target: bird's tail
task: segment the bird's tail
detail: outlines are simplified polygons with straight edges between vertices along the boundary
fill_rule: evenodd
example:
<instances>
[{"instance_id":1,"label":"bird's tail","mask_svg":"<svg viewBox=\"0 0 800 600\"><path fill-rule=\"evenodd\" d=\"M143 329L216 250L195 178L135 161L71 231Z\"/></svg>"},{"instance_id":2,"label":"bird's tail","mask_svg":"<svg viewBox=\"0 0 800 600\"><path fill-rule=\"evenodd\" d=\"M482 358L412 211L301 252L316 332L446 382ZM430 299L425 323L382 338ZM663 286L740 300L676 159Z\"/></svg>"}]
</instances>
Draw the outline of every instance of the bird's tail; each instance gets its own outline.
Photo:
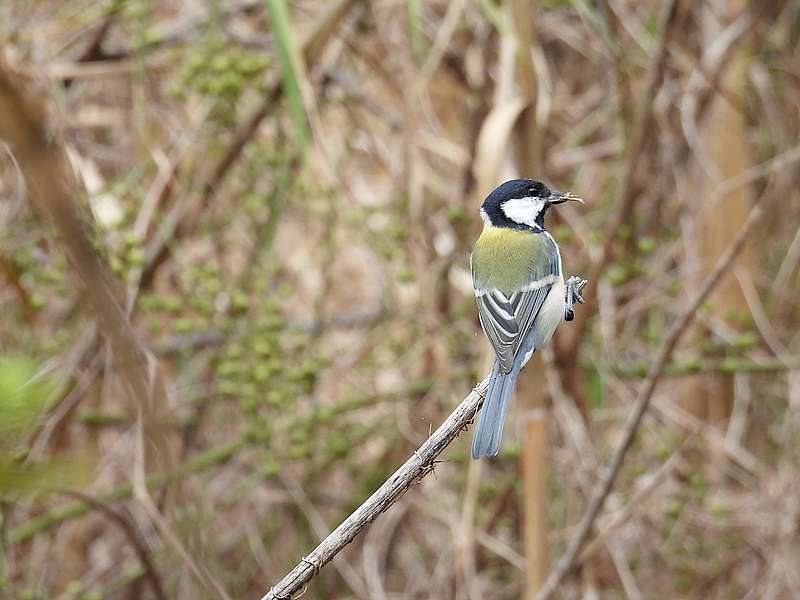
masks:
<instances>
[{"instance_id":1,"label":"bird's tail","mask_svg":"<svg viewBox=\"0 0 800 600\"><path fill-rule=\"evenodd\" d=\"M473 437L472 448L472 459L497 456L500 446L504 423L519 372L517 368L508 373L501 373L498 361L495 361L485 399Z\"/></svg>"}]
</instances>

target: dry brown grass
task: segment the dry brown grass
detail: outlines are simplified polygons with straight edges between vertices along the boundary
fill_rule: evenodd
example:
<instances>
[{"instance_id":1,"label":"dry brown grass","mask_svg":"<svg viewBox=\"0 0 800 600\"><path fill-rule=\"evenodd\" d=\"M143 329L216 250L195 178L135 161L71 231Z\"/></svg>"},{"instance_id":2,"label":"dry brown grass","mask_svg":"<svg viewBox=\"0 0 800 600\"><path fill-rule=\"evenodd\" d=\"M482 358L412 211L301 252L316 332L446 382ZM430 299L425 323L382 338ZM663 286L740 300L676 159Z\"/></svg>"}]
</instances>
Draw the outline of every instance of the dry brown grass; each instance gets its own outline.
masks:
<instances>
[{"instance_id":1,"label":"dry brown grass","mask_svg":"<svg viewBox=\"0 0 800 600\"><path fill-rule=\"evenodd\" d=\"M291 96L281 75L266 1L137 0L0 2L0 48L16 90L34 95L48 107L40 122L77 175L71 201L87 222L96 254L114 273L118 298L147 349L155 351L168 388L161 426L178 440L179 467L165 475L153 461L147 465L152 501L131 489L137 458L136 409L123 392L124 354L103 342L108 326L86 305L55 225L40 219L20 178L26 166L3 151L0 182L0 355L23 353L64 385L37 426L17 447L30 462L88 457L78 488L93 504L48 491L7 495L2 503L3 594L11 598L259 597L374 490L484 376L486 347L473 304L466 256L481 226L476 207L492 186L515 175L533 175L587 198L588 206L548 216L568 273L592 274L591 302L561 328L539 378L549 406L547 496L550 565L568 544L663 338L714 260L699 254L711 245L720 253L739 231L745 209L758 198L766 211L743 261L734 265L717 296L695 314L699 329L680 342L579 564L559 587L563 597L789 598L799 586L800 386L797 331L800 248L800 83L797 6L790 2L750 2L730 12L725 3L681 1L665 22L660 1L543 2L529 22L513 24L526 3L395 1L294 2L290 8L304 63L299 82L311 140L301 155ZM452 444L443 463L317 576L306 598L519 598L525 585L520 468L523 410L519 402L511 416L501 457L478 465L470 463L467 435ZM531 41L535 79L519 69L516 35ZM697 412L683 403L686 377L702 373L692 406L720 397Z\"/></svg>"}]
</instances>

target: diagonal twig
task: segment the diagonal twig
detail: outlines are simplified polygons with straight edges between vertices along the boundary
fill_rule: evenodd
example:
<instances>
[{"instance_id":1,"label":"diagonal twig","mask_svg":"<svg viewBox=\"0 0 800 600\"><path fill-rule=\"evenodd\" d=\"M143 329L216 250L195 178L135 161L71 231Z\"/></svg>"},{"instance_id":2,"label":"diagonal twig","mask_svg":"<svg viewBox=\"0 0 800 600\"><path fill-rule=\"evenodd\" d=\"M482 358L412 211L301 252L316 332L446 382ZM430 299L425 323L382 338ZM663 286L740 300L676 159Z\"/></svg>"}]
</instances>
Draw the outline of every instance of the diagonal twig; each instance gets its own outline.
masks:
<instances>
[{"instance_id":1,"label":"diagonal twig","mask_svg":"<svg viewBox=\"0 0 800 600\"><path fill-rule=\"evenodd\" d=\"M411 457L382 484L379 489L350 515L309 554L303 558L282 580L265 594L261 600L286 600L292 598L309 581L316 575L320 568L329 562L364 529L395 502L414 484L433 471L435 460L444 450L472 421L483 402L488 383L488 378L476 386L472 391L456 408L438 429L413 453Z\"/></svg>"},{"instance_id":2,"label":"diagonal twig","mask_svg":"<svg viewBox=\"0 0 800 600\"><path fill-rule=\"evenodd\" d=\"M150 422L155 423L158 417L166 408L166 388L155 356L143 342L129 321L120 301L121 283L112 273L102 256L94 247L87 223L74 199L79 187L67 164L65 150L48 128L48 121L44 103L37 100L0 60L0 136L9 146L25 179L32 203L44 219L53 225L65 254L76 276L76 282L86 305L96 317L101 331L113 348L116 356L125 367L120 372L120 382L131 400L143 410ZM165 464L170 464L171 458L167 437L154 426L147 431L154 457Z\"/></svg>"},{"instance_id":3,"label":"diagonal twig","mask_svg":"<svg viewBox=\"0 0 800 600\"><path fill-rule=\"evenodd\" d=\"M635 204L640 194L636 181L640 171L646 145L653 136L654 130L652 126L654 101L660 89L667 63L669 43L672 38L673 29L679 21L679 0L671 0L663 4L659 22L661 34L658 47L652 56L647 69L648 74L643 97L639 103L639 110L636 115L626 153L626 162L622 180L621 193L618 208L611 218L606 228L607 235L600 256L588 277L590 281L598 282L613 258L615 241L622 225L628 221ZM576 317L571 329L572 333L564 347L557 348L558 358L574 356L588 322L589 311L582 311ZM598 289L593 287L587 298L591 304L595 300Z\"/></svg>"},{"instance_id":4,"label":"diagonal twig","mask_svg":"<svg viewBox=\"0 0 800 600\"><path fill-rule=\"evenodd\" d=\"M133 547L136 554L144 569L144 577L149 583L153 595L159 600L167 600L161 581L161 577L145 540L132 521L121 513L99 500L76 490L65 489L58 491L62 494L76 499L101 513L113 522L117 524Z\"/></svg>"},{"instance_id":5,"label":"diagonal twig","mask_svg":"<svg viewBox=\"0 0 800 600\"><path fill-rule=\"evenodd\" d=\"M579 553L587 541L593 526L616 480L625 457L633 442L636 433L649 406L656 387L662 376L671 354L699 308L719 282L743 247L756 222L760 219L763 212L757 203L752 209L744 225L726 251L717 262L714 269L705 280L696 295L669 331L659 352L649 371L648 376L635 402L633 410L626 424L622 440L607 464L604 476L592 495L589 504L567 549L551 572L537 596L537 600L544 600L552 595L567 572L571 570Z\"/></svg>"},{"instance_id":6,"label":"diagonal twig","mask_svg":"<svg viewBox=\"0 0 800 600\"><path fill-rule=\"evenodd\" d=\"M274 83L261 102L236 130L222 155L211 168L201 184L199 194L189 195L177 202L162 220L162 225L146 249L145 264L141 277L141 282L148 282L168 254L168 245L179 232L179 227L184 233L191 228L192 224L187 222L191 208L198 203L207 207L247 145L252 140L265 118L275 109L283 94L282 82ZM313 29L302 43L301 52L305 63L312 65L319 59L328 42L333 36L341 23L360 0L338 0L329 6Z\"/></svg>"}]
</instances>

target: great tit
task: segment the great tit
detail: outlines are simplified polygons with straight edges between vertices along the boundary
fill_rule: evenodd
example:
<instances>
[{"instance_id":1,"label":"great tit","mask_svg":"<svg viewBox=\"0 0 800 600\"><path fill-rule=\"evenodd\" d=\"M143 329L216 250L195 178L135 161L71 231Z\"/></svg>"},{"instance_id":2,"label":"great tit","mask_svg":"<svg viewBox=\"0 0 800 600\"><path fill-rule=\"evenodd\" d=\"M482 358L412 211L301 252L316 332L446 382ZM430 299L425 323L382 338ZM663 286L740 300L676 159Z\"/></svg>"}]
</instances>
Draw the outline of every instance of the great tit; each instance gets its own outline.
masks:
<instances>
[{"instance_id":1,"label":"great tit","mask_svg":"<svg viewBox=\"0 0 800 600\"><path fill-rule=\"evenodd\" d=\"M503 183L487 196L480 210L484 228L473 249L470 262L474 288L481 325L496 354L485 399L473 437L472 459L496 456L499 450L505 418L518 376L536 349L547 344L559 323L566 318L571 319L572 290L567 290L562 272L562 262L557 244L544 225L545 213L550 206L570 201L584 202L569 193L554 192L541 182L529 179L516 179Z\"/></svg>"}]
</instances>

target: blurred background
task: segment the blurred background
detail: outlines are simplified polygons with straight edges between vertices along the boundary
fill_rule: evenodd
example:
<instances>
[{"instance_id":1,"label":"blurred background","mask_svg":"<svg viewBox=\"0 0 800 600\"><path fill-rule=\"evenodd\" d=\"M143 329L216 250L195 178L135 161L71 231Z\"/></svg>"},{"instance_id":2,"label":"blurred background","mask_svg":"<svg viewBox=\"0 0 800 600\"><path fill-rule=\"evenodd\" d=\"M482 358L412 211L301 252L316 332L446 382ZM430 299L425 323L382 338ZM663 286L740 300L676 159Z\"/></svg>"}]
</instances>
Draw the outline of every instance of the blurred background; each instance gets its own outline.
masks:
<instances>
[{"instance_id":1,"label":"blurred background","mask_svg":"<svg viewBox=\"0 0 800 600\"><path fill-rule=\"evenodd\" d=\"M587 547L557 593L565 598L790 598L800 589L800 353L798 300L800 244L800 4L749 0L324 0L7 0L0 5L0 586L0 598L259 598L388 477L487 373L490 355L474 306L467 256L482 226L477 210L488 191L506 179L532 176L588 201L549 212L547 226L561 246L565 273L590 278L586 302L526 371L510 415L501 454L490 462L469 460L469 434L460 435L434 470L317 575L306 591L308 598L531 598L569 541L666 334L757 204L764 210L746 245L669 356L664 376Z\"/></svg>"}]
</instances>

